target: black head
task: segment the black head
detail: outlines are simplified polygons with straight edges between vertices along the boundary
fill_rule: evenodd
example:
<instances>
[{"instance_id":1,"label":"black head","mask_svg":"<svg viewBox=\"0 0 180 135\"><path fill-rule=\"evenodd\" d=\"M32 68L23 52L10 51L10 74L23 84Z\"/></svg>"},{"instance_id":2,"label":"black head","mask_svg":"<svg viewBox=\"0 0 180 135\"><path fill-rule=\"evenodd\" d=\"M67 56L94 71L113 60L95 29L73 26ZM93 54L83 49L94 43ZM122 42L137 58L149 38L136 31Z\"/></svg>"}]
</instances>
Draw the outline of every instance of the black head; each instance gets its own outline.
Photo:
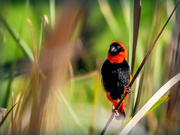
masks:
<instances>
[{"instance_id":1,"label":"black head","mask_svg":"<svg viewBox=\"0 0 180 135\"><path fill-rule=\"evenodd\" d=\"M116 42L115 42L111 44L108 52L110 53L110 55L114 56L120 53L120 52L124 52L124 50L122 46L118 43Z\"/></svg>"}]
</instances>

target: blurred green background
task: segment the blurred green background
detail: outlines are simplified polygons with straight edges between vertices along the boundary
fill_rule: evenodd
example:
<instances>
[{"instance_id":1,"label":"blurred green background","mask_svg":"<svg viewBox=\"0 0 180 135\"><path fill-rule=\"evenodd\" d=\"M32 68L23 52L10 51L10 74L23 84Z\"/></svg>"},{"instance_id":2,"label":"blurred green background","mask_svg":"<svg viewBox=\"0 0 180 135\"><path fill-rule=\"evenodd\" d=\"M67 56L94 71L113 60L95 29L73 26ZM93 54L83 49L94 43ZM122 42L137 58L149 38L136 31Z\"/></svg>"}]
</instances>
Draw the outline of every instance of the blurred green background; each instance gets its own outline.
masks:
<instances>
[{"instance_id":1,"label":"blurred green background","mask_svg":"<svg viewBox=\"0 0 180 135\"><path fill-rule=\"evenodd\" d=\"M42 134L99 134L103 128L111 113L112 103L108 101L101 85L101 67L103 63L107 58L107 53L110 43L115 40L122 42L125 46L128 52L128 60L131 66L132 49L133 31L133 0L102 0L94 1L78 0L74 1L42 0L37 1L25 0L1 0L0 3L0 107L10 109L15 102L20 101L14 109L13 119L9 115L3 126L4 135L12 133L19 134L35 133ZM135 93L131 93L128 98L125 111L127 117L125 121L135 114L166 81L179 72L178 63L179 54L178 47L179 43L178 39L179 33L179 15L180 11L178 8L157 42L155 47L140 75L138 99L134 101ZM152 0L150 1L141 1L141 14L139 32L136 52L134 72L135 73L142 61L146 53L162 28L173 9L177 1L163 0ZM178 113L177 108L170 114L167 109L171 106L170 97L154 110L142 119L131 133L154 134L174 134L178 133L178 119L173 122L174 118ZM48 63L48 59L46 65L50 65L50 72L45 70L40 61L46 59L46 53L54 47L55 48L60 44L68 46L65 53L63 48L59 48L59 57L53 56L52 63ZM124 127L117 124L107 131L109 133L117 133ZM63 43L63 35L68 35L69 21L72 23L68 41ZM177 92L176 97L174 108L179 105L179 92ZM36 128L32 126L34 116L38 117ZM58 63L57 61L64 62L64 64L53 66L53 62ZM49 95L41 98L42 90ZM36 116L40 105L43 112ZM39 56L37 64L34 61L37 52ZM168 119L169 114L173 117L169 121L171 126L168 126ZM135 92L136 81L131 89ZM47 90L42 89L49 83ZM173 55L175 50L177 55L175 59ZM38 70L38 62L42 70ZM42 80L43 72L46 79ZM113 131L118 127L120 127L118 131ZM179 84L174 89L179 89ZM27 19L29 19L33 26L29 23ZM33 94L33 88L37 91ZM57 37L60 32L61 37ZM37 48L33 47L37 44ZM138 133L135 129L139 129ZM67 23L60 23L64 21ZM136 101L137 106L134 105Z\"/></svg>"}]
</instances>

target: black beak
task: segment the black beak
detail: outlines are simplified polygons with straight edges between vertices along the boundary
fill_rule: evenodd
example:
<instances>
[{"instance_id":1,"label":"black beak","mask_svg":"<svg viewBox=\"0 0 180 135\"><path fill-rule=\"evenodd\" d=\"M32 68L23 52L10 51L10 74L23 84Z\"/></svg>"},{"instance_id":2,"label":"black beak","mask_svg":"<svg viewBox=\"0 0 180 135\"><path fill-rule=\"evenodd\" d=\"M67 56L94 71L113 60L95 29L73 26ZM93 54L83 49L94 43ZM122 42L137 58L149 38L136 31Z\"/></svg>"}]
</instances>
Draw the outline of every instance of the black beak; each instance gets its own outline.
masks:
<instances>
[{"instance_id":1,"label":"black beak","mask_svg":"<svg viewBox=\"0 0 180 135\"><path fill-rule=\"evenodd\" d=\"M117 50L113 45L110 49L111 52L117 52Z\"/></svg>"}]
</instances>

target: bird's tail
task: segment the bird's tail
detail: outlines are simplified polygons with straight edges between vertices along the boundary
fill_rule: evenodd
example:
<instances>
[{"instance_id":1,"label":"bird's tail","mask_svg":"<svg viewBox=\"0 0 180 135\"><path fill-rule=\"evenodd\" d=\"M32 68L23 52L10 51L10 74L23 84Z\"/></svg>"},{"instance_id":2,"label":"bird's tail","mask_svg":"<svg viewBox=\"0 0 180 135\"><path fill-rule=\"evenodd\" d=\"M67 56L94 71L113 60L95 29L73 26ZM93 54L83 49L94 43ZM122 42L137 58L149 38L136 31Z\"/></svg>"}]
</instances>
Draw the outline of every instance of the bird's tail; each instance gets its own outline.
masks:
<instances>
[{"instance_id":1,"label":"bird's tail","mask_svg":"<svg viewBox=\"0 0 180 135\"><path fill-rule=\"evenodd\" d=\"M122 111L124 112L119 112L119 115L115 116L115 118L116 120L125 119L126 116L124 110Z\"/></svg>"}]
</instances>

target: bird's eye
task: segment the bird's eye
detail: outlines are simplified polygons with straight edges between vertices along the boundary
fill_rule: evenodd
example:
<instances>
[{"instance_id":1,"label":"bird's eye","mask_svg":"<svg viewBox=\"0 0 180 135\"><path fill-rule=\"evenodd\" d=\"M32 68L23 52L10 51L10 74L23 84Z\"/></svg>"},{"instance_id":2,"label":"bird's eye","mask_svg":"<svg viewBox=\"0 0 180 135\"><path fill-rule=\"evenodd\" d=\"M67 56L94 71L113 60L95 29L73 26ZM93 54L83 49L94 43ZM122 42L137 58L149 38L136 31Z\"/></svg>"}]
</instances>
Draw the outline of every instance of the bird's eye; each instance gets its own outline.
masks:
<instances>
[{"instance_id":1,"label":"bird's eye","mask_svg":"<svg viewBox=\"0 0 180 135\"><path fill-rule=\"evenodd\" d=\"M117 49L120 49L120 46L117 46Z\"/></svg>"}]
</instances>

